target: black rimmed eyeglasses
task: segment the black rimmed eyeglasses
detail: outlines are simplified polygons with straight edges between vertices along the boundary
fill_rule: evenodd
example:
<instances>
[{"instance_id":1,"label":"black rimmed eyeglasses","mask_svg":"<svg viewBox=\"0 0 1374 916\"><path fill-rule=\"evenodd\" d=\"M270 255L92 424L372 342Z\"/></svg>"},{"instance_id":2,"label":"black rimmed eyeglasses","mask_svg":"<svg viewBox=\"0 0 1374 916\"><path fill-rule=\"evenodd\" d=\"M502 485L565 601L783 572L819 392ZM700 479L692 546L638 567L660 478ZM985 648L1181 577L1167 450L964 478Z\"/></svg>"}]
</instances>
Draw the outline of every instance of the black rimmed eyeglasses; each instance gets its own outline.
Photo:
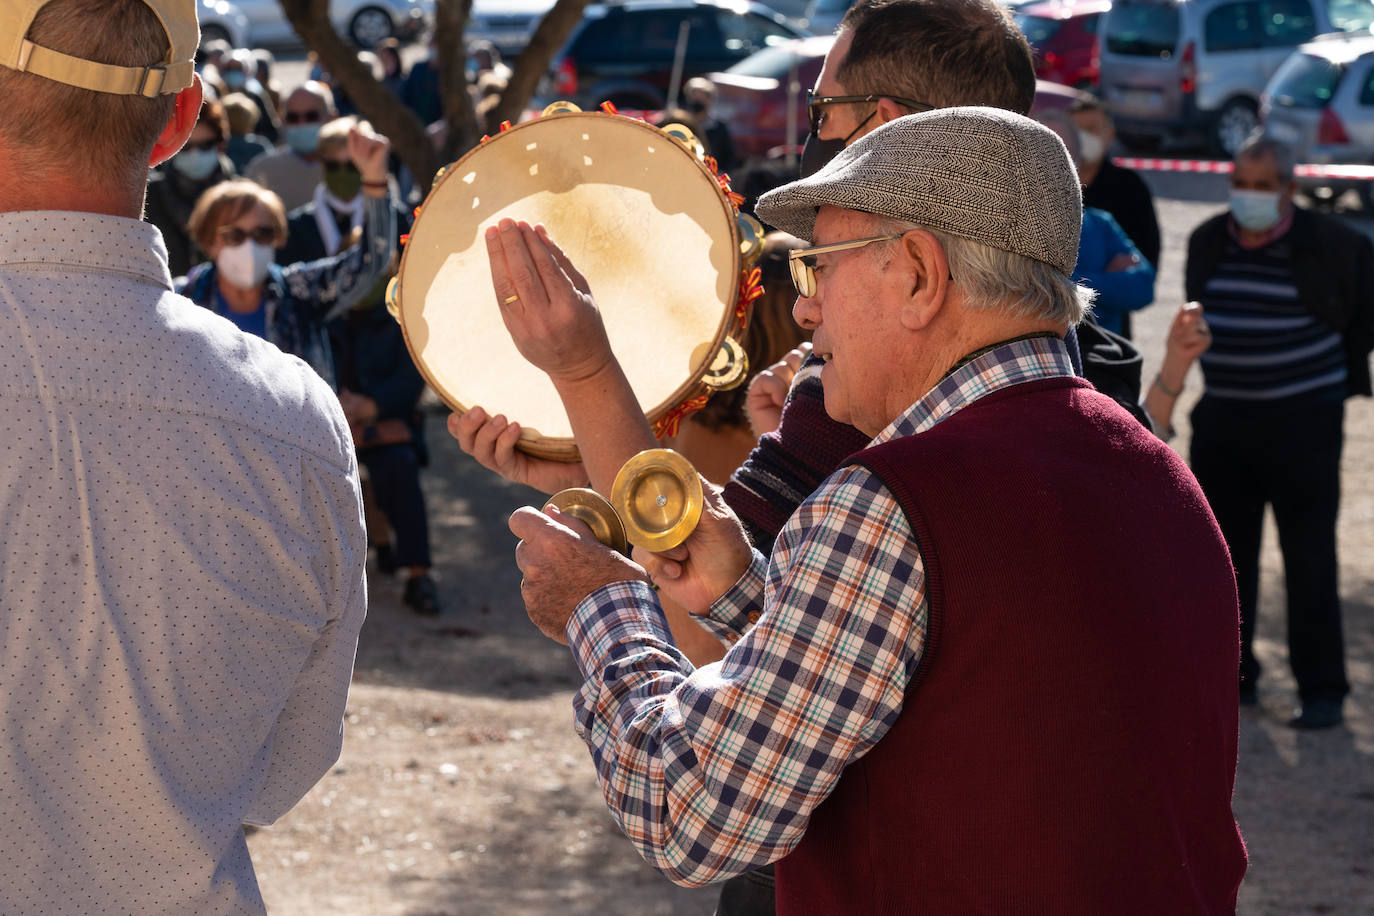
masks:
<instances>
[{"instance_id":1,"label":"black rimmed eyeglasses","mask_svg":"<svg viewBox=\"0 0 1374 916\"><path fill-rule=\"evenodd\" d=\"M824 107L830 105L856 103L869 103L887 99L907 107L923 111L934 110L935 106L919 101L887 94L850 95L834 96L817 96L808 94L808 111L810 132L818 137L824 116Z\"/></svg>"},{"instance_id":2,"label":"black rimmed eyeglasses","mask_svg":"<svg viewBox=\"0 0 1374 916\"><path fill-rule=\"evenodd\" d=\"M903 238L902 233L885 235L829 244L794 250L789 253L789 267L792 279L799 295L803 298L809 298L815 294L817 285L814 269L817 255L851 249L857 249L879 241L888 241Z\"/></svg>"}]
</instances>

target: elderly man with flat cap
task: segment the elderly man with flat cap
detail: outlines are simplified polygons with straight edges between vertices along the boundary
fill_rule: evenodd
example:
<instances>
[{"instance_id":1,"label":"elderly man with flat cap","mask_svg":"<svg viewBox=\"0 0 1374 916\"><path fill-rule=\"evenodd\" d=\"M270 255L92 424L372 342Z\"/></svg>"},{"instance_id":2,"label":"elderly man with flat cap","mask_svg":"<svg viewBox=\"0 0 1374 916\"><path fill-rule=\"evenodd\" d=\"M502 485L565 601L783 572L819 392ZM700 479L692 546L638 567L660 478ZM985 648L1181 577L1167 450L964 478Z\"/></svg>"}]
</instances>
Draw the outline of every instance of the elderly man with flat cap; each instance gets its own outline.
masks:
<instances>
[{"instance_id":1,"label":"elderly man with flat cap","mask_svg":"<svg viewBox=\"0 0 1374 916\"><path fill-rule=\"evenodd\" d=\"M681 884L704 884L777 859L778 913L1231 913L1247 859L1230 806L1236 759L1237 603L1226 547L1200 490L1182 462L1119 407L1074 374L1062 338L1091 298L1071 281L1081 212L1078 178L1058 137L1025 117L989 108L953 108L897 118L852 145L818 173L763 197L763 218L815 243L793 255L797 321L814 330L828 413L873 438L791 515L769 558L751 550L736 519L714 499L698 531L714 560L689 574L715 626L742 633L722 661L695 670L674 646L645 568L599 545L582 524L554 510L519 509L511 518L528 614L546 635L570 645L586 682L575 698L576 728L590 748L608 805L647 861ZM546 233L508 221L488 234L498 294L517 295L506 322L528 356L552 373L596 357L533 345L540 324L598 324L591 292ZM652 569L664 560L635 552Z\"/></svg>"}]
</instances>

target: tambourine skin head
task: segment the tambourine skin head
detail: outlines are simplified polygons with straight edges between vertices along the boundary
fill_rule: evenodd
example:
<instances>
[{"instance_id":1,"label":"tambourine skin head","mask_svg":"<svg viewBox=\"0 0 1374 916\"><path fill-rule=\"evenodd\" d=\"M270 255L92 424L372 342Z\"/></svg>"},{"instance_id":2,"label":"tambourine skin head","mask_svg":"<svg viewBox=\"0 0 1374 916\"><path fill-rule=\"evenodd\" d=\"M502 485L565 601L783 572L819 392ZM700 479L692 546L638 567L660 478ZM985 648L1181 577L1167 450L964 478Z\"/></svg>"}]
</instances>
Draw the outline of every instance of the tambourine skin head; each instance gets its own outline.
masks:
<instances>
[{"instance_id":1,"label":"tambourine skin head","mask_svg":"<svg viewBox=\"0 0 1374 916\"><path fill-rule=\"evenodd\" d=\"M609 501L596 491L586 488L567 488L554 494L547 502L564 514L572 516L587 525L600 543L628 557L630 551L625 529L621 519Z\"/></svg>"},{"instance_id":2,"label":"tambourine skin head","mask_svg":"<svg viewBox=\"0 0 1374 916\"><path fill-rule=\"evenodd\" d=\"M602 316L612 348L651 426L704 394L702 379L725 339L739 328L736 304L741 296L740 245L734 210L718 176L677 139L642 121L610 113L563 111L515 125L469 151L442 174L417 215L403 254L394 301L407 347L425 380L450 409L462 413L476 405L521 424L520 451L540 458L575 462L579 457L570 423L553 383L518 352L505 325L492 277L484 231L504 218L542 223L587 281Z\"/></svg>"},{"instance_id":3,"label":"tambourine skin head","mask_svg":"<svg viewBox=\"0 0 1374 916\"><path fill-rule=\"evenodd\" d=\"M669 449L650 449L639 453L624 464L613 483L611 504L624 525L626 537L631 544L653 551L667 550L679 545L690 536L700 519L704 504L704 493L699 475L689 461L678 453Z\"/></svg>"}]
</instances>

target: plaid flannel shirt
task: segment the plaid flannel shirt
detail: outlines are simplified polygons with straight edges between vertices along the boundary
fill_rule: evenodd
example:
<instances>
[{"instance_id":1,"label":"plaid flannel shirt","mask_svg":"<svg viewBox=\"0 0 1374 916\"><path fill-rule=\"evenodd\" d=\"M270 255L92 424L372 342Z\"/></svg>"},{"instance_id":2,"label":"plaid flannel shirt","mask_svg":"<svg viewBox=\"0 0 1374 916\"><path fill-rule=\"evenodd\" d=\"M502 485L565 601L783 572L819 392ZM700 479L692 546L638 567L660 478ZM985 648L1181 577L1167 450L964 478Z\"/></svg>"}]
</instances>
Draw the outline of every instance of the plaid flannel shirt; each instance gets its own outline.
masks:
<instances>
[{"instance_id":1,"label":"plaid flannel shirt","mask_svg":"<svg viewBox=\"0 0 1374 916\"><path fill-rule=\"evenodd\" d=\"M890 492L864 467L844 467L832 474L786 523L768 560L755 550L750 568L735 586L715 602L702 624L731 646L723 661L695 669L675 646L655 593L644 582L620 582L596 590L579 604L565 631L586 682L574 699L576 729L591 751L607 803L645 860L680 884L701 886L782 858L799 843L814 808L832 791L846 765L862 757L895 723L924 646L928 612L922 556L902 510ZM1002 345L955 370L875 438L873 444L922 432L988 393L1017 383L1075 375L1063 341L1053 338L1031 338Z\"/></svg>"}]
</instances>

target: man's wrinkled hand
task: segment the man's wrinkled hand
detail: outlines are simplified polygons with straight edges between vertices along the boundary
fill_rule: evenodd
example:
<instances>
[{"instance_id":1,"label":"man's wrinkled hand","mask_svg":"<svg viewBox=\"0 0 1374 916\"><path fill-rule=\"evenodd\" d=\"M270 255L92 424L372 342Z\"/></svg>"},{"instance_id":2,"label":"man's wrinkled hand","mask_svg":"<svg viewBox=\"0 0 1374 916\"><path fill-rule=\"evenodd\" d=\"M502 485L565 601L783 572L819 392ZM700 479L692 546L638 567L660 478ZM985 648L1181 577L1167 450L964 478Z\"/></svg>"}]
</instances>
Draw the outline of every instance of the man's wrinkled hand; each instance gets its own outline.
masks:
<instances>
[{"instance_id":1,"label":"man's wrinkled hand","mask_svg":"<svg viewBox=\"0 0 1374 916\"><path fill-rule=\"evenodd\" d=\"M502 414L491 418L482 407L473 407L463 415L451 414L448 419L447 428L462 450L483 466L508 480L551 494L566 488L588 486L588 476L582 464L535 458L516 448L521 432L519 423L509 422Z\"/></svg>"},{"instance_id":2,"label":"man's wrinkled hand","mask_svg":"<svg viewBox=\"0 0 1374 916\"><path fill-rule=\"evenodd\" d=\"M521 590L529 617L542 633L557 642L567 645L566 626L577 605L596 589L617 582L629 580L650 581L647 573L632 561L599 543L582 522L549 506L543 513L531 507L518 508L509 519L509 528L520 540L516 548L516 562L523 575Z\"/></svg>"},{"instance_id":3,"label":"man's wrinkled hand","mask_svg":"<svg viewBox=\"0 0 1374 916\"><path fill-rule=\"evenodd\" d=\"M652 552L636 547L632 556L649 574L663 595L695 615L707 615L712 603L737 583L748 568L752 558L752 549L740 521L724 501L721 490L702 478L705 502L700 520L690 537L681 545L666 551Z\"/></svg>"},{"instance_id":4,"label":"man's wrinkled hand","mask_svg":"<svg viewBox=\"0 0 1374 916\"><path fill-rule=\"evenodd\" d=\"M594 376L615 362L605 328L586 280L543 228L504 218L485 232L493 286L504 322L518 351L533 365L547 373L553 381L580 381Z\"/></svg>"},{"instance_id":5,"label":"man's wrinkled hand","mask_svg":"<svg viewBox=\"0 0 1374 916\"><path fill-rule=\"evenodd\" d=\"M350 130L347 141L349 157L365 182L375 183L386 181L388 172L388 159L390 151L390 142L385 136L355 127Z\"/></svg>"}]
</instances>

